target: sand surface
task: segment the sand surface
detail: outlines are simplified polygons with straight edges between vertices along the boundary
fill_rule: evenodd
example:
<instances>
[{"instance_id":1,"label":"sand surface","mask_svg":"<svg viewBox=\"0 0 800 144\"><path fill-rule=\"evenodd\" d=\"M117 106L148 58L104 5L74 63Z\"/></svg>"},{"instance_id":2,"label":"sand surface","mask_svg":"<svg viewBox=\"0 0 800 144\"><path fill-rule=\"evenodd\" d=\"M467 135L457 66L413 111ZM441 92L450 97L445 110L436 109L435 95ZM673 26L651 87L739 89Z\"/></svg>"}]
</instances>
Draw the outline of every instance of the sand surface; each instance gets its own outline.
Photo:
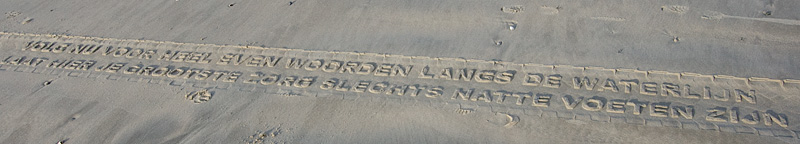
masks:
<instances>
[{"instance_id":1,"label":"sand surface","mask_svg":"<svg viewBox=\"0 0 800 144\"><path fill-rule=\"evenodd\" d=\"M116 0L106 1L0 0L0 32L0 142L5 143L800 143L800 23L800 1L744 0L710 1L516 1L512 0L492 1L381 1L359 0L333 1L254 1L250 0L214 1L175 0L155 1Z\"/></svg>"}]
</instances>

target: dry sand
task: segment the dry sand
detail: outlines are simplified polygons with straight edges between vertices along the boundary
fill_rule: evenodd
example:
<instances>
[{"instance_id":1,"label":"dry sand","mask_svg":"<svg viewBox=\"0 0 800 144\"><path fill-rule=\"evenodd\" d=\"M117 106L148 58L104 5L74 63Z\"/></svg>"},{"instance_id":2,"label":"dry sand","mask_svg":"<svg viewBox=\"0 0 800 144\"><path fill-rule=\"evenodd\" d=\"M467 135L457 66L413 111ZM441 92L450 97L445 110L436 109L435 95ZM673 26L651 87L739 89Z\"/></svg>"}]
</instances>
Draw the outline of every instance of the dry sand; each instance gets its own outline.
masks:
<instances>
[{"instance_id":1,"label":"dry sand","mask_svg":"<svg viewBox=\"0 0 800 144\"><path fill-rule=\"evenodd\" d=\"M0 11L6 16L0 19L0 139L3 143L800 143L800 59L800 1L745 0L676 2L655 0L639 1L377 1L356 0L338 1L246 1L197 1L187 0L143 1L123 0L101 1L1 0Z\"/></svg>"}]
</instances>

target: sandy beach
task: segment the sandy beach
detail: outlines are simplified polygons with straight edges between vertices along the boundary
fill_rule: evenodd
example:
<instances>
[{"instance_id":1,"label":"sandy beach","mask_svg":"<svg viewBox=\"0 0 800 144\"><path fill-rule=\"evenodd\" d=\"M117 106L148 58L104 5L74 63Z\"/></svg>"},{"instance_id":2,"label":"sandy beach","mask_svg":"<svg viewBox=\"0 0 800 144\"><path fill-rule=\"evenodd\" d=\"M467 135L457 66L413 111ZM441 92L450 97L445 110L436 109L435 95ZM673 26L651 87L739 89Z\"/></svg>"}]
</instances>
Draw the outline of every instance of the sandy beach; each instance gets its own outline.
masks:
<instances>
[{"instance_id":1,"label":"sandy beach","mask_svg":"<svg viewBox=\"0 0 800 144\"><path fill-rule=\"evenodd\" d=\"M654 0L638 1L414 1L374 1L368 0L322 1L295 0L279 1L193 1L189 0L145 1L120 0L96 1L3 0L0 11L5 14L0 20L0 139L4 143L425 143L800 143L800 59L800 10L800 1L726 1L678 2Z\"/></svg>"}]
</instances>

